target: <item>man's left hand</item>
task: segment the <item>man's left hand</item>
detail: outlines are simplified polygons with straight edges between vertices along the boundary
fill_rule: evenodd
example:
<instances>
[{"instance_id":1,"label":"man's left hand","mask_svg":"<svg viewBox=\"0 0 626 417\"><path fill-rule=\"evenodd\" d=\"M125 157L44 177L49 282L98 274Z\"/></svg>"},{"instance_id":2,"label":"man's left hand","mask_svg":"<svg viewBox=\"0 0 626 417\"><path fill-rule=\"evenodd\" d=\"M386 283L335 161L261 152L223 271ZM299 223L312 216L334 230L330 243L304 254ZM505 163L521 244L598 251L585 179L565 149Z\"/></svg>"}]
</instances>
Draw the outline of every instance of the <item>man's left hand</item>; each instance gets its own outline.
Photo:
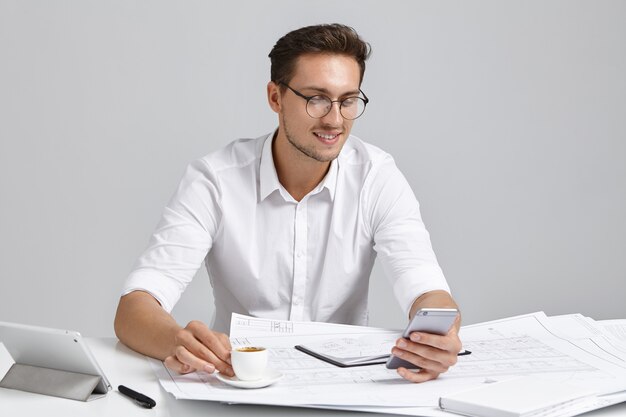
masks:
<instances>
[{"instance_id":1,"label":"man's left hand","mask_svg":"<svg viewBox=\"0 0 626 417\"><path fill-rule=\"evenodd\" d=\"M457 362L457 356L461 349L462 345L458 335L458 326L454 325L446 335L438 335L420 332L412 332L409 340L402 338L398 339L395 346L392 350L393 354L398 357L414 364L420 368L417 372L409 370L403 367L398 368L397 373L409 381L418 383L434 379L446 371Z\"/></svg>"}]
</instances>

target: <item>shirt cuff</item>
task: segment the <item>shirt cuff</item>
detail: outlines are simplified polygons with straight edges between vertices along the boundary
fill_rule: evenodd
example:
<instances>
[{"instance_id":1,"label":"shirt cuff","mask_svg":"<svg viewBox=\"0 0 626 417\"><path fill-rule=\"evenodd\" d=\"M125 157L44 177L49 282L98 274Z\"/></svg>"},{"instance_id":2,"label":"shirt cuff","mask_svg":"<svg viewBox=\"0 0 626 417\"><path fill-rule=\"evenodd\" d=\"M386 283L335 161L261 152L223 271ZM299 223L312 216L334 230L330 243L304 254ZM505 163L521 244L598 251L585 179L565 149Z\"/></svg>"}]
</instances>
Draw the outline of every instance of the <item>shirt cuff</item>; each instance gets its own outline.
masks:
<instances>
[{"instance_id":1,"label":"shirt cuff","mask_svg":"<svg viewBox=\"0 0 626 417\"><path fill-rule=\"evenodd\" d=\"M450 289L441 269L437 266L424 266L408 271L396 278L393 287L394 294L400 306L408 318L411 308L416 299L425 293L436 290L442 290L450 293Z\"/></svg>"},{"instance_id":2,"label":"shirt cuff","mask_svg":"<svg viewBox=\"0 0 626 417\"><path fill-rule=\"evenodd\" d=\"M142 269L144 270L137 270L131 273L126 280L122 292L122 296L137 290L144 291L153 296L161 305L164 310L170 313L180 298L186 286L186 285L164 275L160 271Z\"/></svg>"}]
</instances>

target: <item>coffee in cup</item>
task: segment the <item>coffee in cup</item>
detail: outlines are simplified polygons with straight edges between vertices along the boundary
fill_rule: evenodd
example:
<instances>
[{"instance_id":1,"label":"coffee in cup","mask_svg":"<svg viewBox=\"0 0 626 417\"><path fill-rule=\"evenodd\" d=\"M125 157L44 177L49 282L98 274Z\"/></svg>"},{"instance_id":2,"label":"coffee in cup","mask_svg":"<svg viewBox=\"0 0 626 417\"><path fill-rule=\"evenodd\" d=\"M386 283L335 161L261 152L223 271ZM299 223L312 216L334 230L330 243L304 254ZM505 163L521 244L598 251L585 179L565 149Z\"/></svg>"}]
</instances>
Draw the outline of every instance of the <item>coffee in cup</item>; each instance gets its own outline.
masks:
<instances>
[{"instance_id":1,"label":"coffee in cup","mask_svg":"<svg viewBox=\"0 0 626 417\"><path fill-rule=\"evenodd\" d=\"M231 360L233 369L238 379L246 381L258 380L263 378L267 367L268 359L268 351L264 347L247 346L235 348L231 352Z\"/></svg>"}]
</instances>

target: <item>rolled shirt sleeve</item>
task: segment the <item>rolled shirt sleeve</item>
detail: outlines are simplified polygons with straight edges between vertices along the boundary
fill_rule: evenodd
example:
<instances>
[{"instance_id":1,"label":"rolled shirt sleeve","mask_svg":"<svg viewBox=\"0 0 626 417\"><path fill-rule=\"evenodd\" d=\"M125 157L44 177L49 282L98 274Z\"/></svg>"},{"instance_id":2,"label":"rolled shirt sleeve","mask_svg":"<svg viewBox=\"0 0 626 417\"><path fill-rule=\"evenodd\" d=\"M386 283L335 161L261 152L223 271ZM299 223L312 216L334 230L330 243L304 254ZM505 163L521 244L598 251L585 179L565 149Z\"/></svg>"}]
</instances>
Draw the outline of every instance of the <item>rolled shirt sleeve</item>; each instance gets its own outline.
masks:
<instances>
[{"instance_id":1,"label":"rolled shirt sleeve","mask_svg":"<svg viewBox=\"0 0 626 417\"><path fill-rule=\"evenodd\" d=\"M366 215L374 238L374 249L386 275L392 286L394 295L407 316L415 299L428 291L443 290L450 294L450 290L431 245L430 236L422 220L418 202L406 179L396 166L391 156L386 155L385 160L372 171L364 193Z\"/></svg>"},{"instance_id":2,"label":"rolled shirt sleeve","mask_svg":"<svg viewBox=\"0 0 626 417\"><path fill-rule=\"evenodd\" d=\"M219 199L220 194L218 180L204 160L197 160L189 165L176 191L165 208L162 216L149 242L148 246L139 258L133 270L124 284L122 295L138 290L146 291L156 298L164 309L170 312L202 264L213 243L213 239L218 230L221 214Z\"/></svg>"}]
</instances>

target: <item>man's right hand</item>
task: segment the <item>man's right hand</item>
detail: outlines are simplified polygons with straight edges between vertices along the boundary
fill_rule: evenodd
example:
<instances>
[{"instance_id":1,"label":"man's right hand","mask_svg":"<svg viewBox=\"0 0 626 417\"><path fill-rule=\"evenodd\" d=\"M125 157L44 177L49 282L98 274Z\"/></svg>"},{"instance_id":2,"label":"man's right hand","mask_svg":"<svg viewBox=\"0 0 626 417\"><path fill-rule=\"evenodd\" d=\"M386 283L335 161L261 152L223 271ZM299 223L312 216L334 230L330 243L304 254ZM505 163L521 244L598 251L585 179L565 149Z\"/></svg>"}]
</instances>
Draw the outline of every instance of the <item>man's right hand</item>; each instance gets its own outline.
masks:
<instances>
[{"instance_id":1,"label":"man's right hand","mask_svg":"<svg viewBox=\"0 0 626 417\"><path fill-rule=\"evenodd\" d=\"M235 376L230 361L231 344L227 335L210 330L205 324L199 321L192 321L182 330L170 314L162 308L157 299L149 293L138 290L125 295L120 300L115 320L115 331L120 341L135 351L151 357L164 360L166 366L170 369L180 373L187 373L199 370L211 373L217 370L228 376Z\"/></svg>"},{"instance_id":2,"label":"man's right hand","mask_svg":"<svg viewBox=\"0 0 626 417\"><path fill-rule=\"evenodd\" d=\"M222 333L212 331L203 323L199 321L192 321L184 328L179 330L175 336L175 346L173 354L165 358L164 362L167 368L183 374L193 372L197 370L212 373L216 370L228 376L234 376L230 357L232 348L228 336Z\"/></svg>"}]
</instances>

